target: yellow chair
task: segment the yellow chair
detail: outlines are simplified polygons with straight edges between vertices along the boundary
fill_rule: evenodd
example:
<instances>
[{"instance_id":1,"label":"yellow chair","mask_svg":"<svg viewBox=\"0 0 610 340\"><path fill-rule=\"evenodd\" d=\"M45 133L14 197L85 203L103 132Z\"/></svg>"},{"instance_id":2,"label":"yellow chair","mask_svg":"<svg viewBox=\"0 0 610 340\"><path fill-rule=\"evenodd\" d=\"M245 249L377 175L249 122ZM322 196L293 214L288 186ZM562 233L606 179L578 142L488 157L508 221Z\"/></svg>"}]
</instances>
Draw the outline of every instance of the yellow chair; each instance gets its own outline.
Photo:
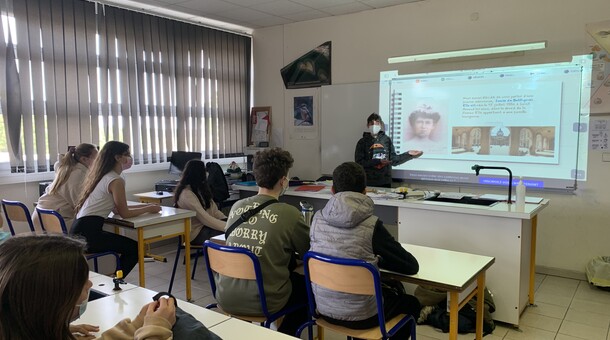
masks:
<instances>
[{"instance_id":1,"label":"yellow chair","mask_svg":"<svg viewBox=\"0 0 610 340\"><path fill-rule=\"evenodd\" d=\"M309 314L312 319L300 327L297 333L298 338L304 329L316 325L323 328L327 328L350 338L373 339L387 339L395 334L399 329L411 322L411 339L415 340L416 336L415 328L416 322L412 316L405 314L401 314L389 320L385 320L379 270L372 264L362 260L340 258L309 251L304 255L304 266L309 306ZM331 290L344 293L375 296L377 306L379 326L368 329L354 329L336 325L326 321L317 314L314 297L311 286L313 284Z\"/></svg>"}]
</instances>

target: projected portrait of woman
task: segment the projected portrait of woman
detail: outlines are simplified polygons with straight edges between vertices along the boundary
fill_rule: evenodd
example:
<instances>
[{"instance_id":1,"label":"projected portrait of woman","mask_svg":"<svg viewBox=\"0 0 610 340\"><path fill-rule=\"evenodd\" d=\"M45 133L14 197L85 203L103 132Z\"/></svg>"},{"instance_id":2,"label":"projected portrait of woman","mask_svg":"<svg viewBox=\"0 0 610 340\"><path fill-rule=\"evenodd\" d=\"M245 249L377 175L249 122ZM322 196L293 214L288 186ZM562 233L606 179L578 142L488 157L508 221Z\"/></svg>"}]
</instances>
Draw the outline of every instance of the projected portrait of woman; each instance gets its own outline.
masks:
<instances>
[{"instance_id":1,"label":"projected portrait of woman","mask_svg":"<svg viewBox=\"0 0 610 340\"><path fill-rule=\"evenodd\" d=\"M405 144L408 148L421 150L428 153L430 152L437 153L446 151L446 146L442 143L445 139L442 129L440 125L442 119L440 113L433 109L432 106L424 104L420 106L410 113L408 117L409 124L405 131Z\"/></svg>"}]
</instances>

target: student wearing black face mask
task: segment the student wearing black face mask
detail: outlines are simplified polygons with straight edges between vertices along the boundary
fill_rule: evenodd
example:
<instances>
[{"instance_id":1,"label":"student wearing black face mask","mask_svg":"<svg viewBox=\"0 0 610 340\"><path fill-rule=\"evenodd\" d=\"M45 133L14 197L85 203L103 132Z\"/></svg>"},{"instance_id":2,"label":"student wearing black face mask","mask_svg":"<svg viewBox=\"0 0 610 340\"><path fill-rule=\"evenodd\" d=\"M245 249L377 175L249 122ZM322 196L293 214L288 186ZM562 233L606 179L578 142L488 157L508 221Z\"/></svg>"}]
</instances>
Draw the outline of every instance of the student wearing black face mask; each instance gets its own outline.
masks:
<instances>
[{"instance_id":1,"label":"student wearing black face mask","mask_svg":"<svg viewBox=\"0 0 610 340\"><path fill-rule=\"evenodd\" d=\"M367 127L368 131L363 133L363 137L358 142L355 151L355 162L361 165L365 170L369 186L378 187L391 187L392 177L392 166L396 166L412 159L420 157L423 153L422 151L412 150L402 154L396 154L392 140L385 134L383 122L378 114L372 113L367 119Z\"/></svg>"},{"instance_id":2,"label":"student wearing black face mask","mask_svg":"<svg viewBox=\"0 0 610 340\"><path fill-rule=\"evenodd\" d=\"M108 217L111 212L117 213L124 218L134 217L146 213L158 213L162 208L156 204L149 204L127 205L124 179L120 176L123 171L129 169L133 163L133 159L130 153L129 145L116 141L111 141L106 143L100 151L97 158L92 167L85 183L83 192L76 207L77 214L70 233L83 236L87 241L89 251L93 252L114 251L119 253L123 271L125 276L131 271L138 261L137 242L129 238L102 230L104 219Z\"/></svg>"}]
</instances>

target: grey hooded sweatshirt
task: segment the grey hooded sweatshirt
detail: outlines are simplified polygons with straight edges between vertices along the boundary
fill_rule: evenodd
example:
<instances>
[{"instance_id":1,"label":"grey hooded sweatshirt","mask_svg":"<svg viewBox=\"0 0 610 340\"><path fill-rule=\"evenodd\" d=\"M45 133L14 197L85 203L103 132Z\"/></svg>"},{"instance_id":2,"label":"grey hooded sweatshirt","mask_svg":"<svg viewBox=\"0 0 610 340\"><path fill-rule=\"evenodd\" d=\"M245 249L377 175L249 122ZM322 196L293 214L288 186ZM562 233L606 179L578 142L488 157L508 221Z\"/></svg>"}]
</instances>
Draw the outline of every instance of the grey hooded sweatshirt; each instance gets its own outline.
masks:
<instances>
[{"instance_id":1,"label":"grey hooded sweatshirt","mask_svg":"<svg viewBox=\"0 0 610 340\"><path fill-rule=\"evenodd\" d=\"M332 256L364 260L382 268L410 275L418 272L419 266L417 260L400 245L390 234L379 219L373 215L374 202L367 196L356 192L342 192L334 194L324 208L316 213L313 218L310 231L310 250ZM364 320L376 315L377 311L374 297L335 292L313 285L313 291L319 313L337 320L354 321Z\"/></svg>"}]
</instances>

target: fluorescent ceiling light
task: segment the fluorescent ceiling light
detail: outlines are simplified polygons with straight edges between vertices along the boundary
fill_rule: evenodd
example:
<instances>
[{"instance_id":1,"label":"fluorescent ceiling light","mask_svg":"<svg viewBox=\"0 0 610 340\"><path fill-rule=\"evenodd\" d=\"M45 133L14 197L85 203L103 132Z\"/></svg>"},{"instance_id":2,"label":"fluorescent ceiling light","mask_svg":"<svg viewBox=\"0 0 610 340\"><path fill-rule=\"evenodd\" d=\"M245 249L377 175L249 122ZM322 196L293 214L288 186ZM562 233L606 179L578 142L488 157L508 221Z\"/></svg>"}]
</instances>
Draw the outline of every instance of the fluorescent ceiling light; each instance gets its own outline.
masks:
<instances>
[{"instance_id":1,"label":"fluorescent ceiling light","mask_svg":"<svg viewBox=\"0 0 610 340\"><path fill-rule=\"evenodd\" d=\"M536 42L510 45L491 47L480 48L432 53L395 57L388 58L388 63L392 64L395 63L410 62L428 60L434 60L448 58L472 56L484 55L515 52L540 49L546 48L546 41L541 42Z\"/></svg>"}]
</instances>

